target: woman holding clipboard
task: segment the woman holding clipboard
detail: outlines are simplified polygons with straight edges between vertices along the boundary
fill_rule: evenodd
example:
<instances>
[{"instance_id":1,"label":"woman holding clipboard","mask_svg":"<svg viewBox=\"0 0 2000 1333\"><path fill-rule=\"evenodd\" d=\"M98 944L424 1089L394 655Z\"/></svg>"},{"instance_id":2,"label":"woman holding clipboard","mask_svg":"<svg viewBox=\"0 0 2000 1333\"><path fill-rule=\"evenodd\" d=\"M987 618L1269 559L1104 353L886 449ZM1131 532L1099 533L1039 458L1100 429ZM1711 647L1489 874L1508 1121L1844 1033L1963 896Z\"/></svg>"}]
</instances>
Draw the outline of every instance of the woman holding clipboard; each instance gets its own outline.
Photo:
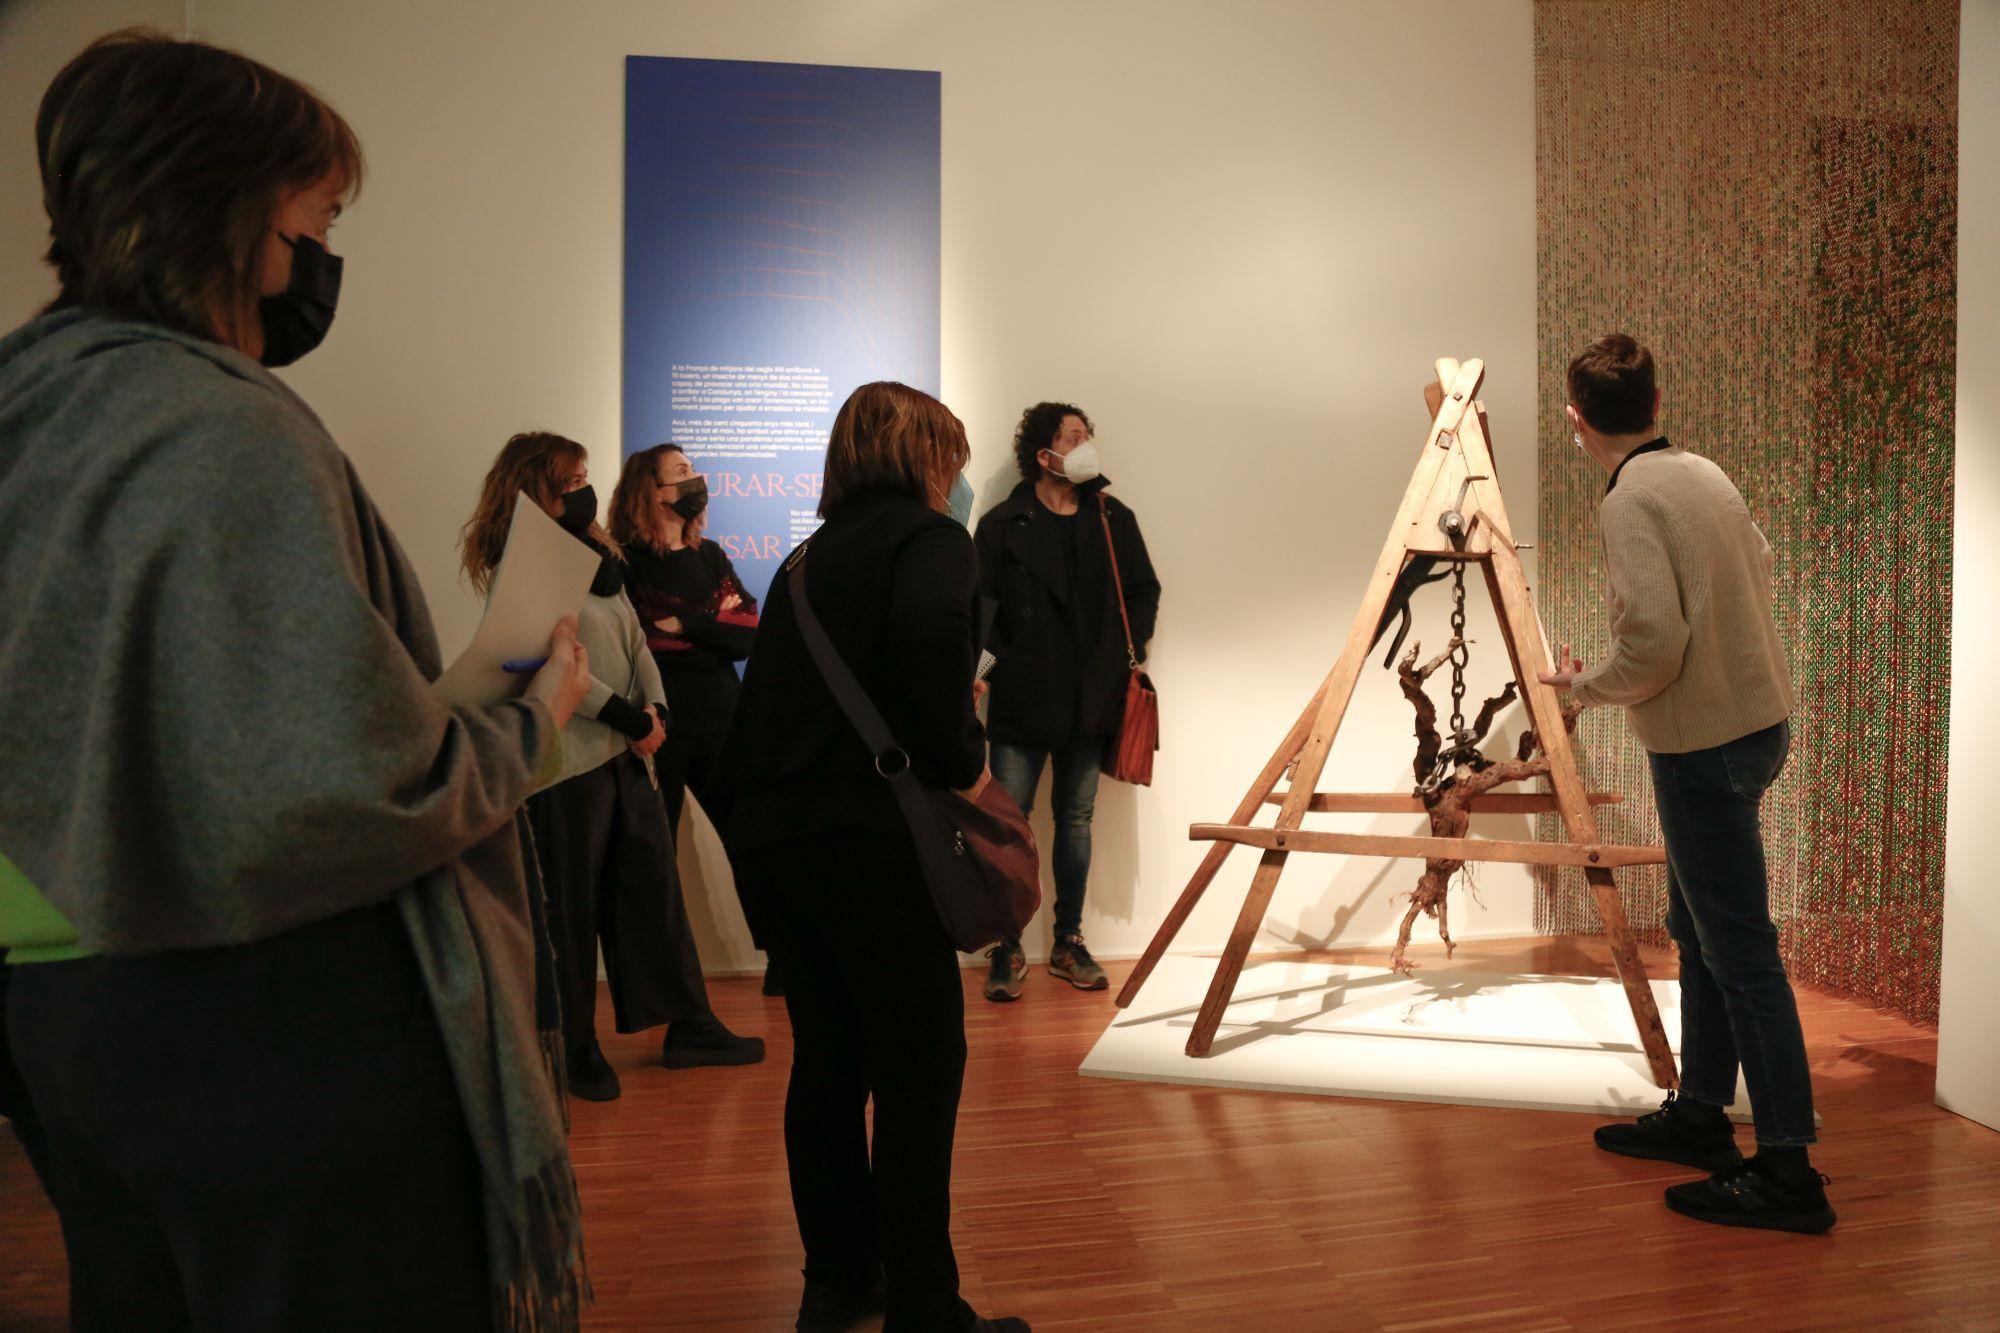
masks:
<instances>
[{"instance_id":1,"label":"woman holding clipboard","mask_svg":"<svg viewBox=\"0 0 2000 1333\"><path fill-rule=\"evenodd\" d=\"M547 887L562 1009L568 1088L575 1096L600 1101L620 1096L620 1082L596 1038L597 960L601 942L617 1032L630 1033L667 1025L660 1056L669 1068L756 1063L764 1057L763 1041L731 1034L711 1009L652 765L671 720L662 684L636 614L624 590L625 565L619 549L600 524L583 445L553 433L524 431L507 442L487 475L477 507L462 536L463 568L475 589L485 592L503 553L516 495L524 494L600 557L599 569L579 617L578 638L591 653L592 683L575 715L564 728L558 781L528 801L537 855Z\"/></svg>"}]
</instances>

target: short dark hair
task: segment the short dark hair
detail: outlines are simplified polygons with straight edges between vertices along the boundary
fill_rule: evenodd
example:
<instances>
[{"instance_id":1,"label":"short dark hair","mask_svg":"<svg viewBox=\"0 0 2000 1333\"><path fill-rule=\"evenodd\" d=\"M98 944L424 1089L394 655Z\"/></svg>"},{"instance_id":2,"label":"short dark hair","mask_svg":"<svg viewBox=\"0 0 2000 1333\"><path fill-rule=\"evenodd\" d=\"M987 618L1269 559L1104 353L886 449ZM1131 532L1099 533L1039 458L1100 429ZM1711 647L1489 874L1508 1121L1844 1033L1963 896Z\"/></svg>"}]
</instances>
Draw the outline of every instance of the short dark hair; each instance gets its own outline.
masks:
<instances>
[{"instance_id":1,"label":"short dark hair","mask_svg":"<svg viewBox=\"0 0 2000 1333\"><path fill-rule=\"evenodd\" d=\"M36 122L38 158L51 239L47 255L61 286L51 309L79 306L153 323L206 339L233 341L255 313L264 240L283 195L337 174L350 197L359 190L364 167L359 142L348 124L308 87L236 52L143 29L127 29L94 41L59 72L42 98Z\"/></svg>"},{"instance_id":2,"label":"short dark hair","mask_svg":"<svg viewBox=\"0 0 2000 1333\"><path fill-rule=\"evenodd\" d=\"M1072 404L1057 402L1040 402L1024 410L1014 437L1014 450L1019 470L1024 479L1036 480L1041 470L1036 458L1040 451L1051 447L1062 426L1063 417L1074 415L1082 421L1087 431L1094 435L1094 426L1082 409Z\"/></svg>"},{"instance_id":3,"label":"short dark hair","mask_svg":"<svg viewBox=\"0 0 2000 1333\"><path fill-rule=\"evenodd\" d=\"M1569 399L1587 424L1600 433L1616 436L1639 433L1652 428L1655 415L1655 365L1650 350L1629 335L1616 332L1597 339L1573 359L1566 374Z\"/></svg>"},{"instance_id":4,"label":"short dark hair","mask_svg":"<svg viewBox=\"0 0 2000 1333\"><path fill-rule=\"evenodd\" d=\"M934 506L942 503L948 491L948 476L966 465L971 454L962 422L941 402L930 395L896 382L881 381L862 385L851 394L839 410L829 436L819 513L825 519L852 497L866 492L886 490L904 494Z\"/></svg>"}]
</instances>

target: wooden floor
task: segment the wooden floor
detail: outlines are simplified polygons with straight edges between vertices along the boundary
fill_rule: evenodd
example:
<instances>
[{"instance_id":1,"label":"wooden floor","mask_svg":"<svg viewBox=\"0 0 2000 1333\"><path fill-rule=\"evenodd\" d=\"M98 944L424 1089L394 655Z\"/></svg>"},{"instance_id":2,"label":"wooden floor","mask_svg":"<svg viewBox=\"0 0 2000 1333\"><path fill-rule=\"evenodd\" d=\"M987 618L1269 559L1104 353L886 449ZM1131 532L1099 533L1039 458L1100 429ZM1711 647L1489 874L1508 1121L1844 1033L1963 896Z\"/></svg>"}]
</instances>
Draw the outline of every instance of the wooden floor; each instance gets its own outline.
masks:
<instances>
[{"instance_id":1,"label":"wooden floor","mask_svg":"<svg viewBox=\"0 0 2000 1333\"><path fill-rule=\"evenodd\" d=\"M1024 1315L1038 1329L1243 1330L1735 1328L2000 1330L2000 1136L1934 1107L1935 1034L1831 996L1801 994L1825 1142L1816 1154L1841 1223L1818 1239L1708 1227L1667 1212L1659 1194L1687 1172L1606 1155L1589 1144L1595 1117L1160 1086L1082 1078L1074 1070L1112 1014L1108 994L1080 994L1037 970L1019 1003L987 1005L966 972L970 1064L959 1125L955 1233L966 1295L982 1312ZM779 1122L789 1044L781 1001L762 999L750 979L712 982L717 1008L734 1028L771 1039L771 1062L749 1070L664 1071L644 1036L605 1043L626 1087L619 1102L576 1105L574 1137L597 1298L586 1328L788 1330L796 1309L801 1258L789 1206ZM0 1145L0 1329L61 1330L65 1274L56 1225L16 1147ZM1465 966L1604 975L1604 956L1593 944L1545 940L1466 943L1457 956ZM1374 953L1328 956L1378 963Z\"/></svg>"}]
</instances>

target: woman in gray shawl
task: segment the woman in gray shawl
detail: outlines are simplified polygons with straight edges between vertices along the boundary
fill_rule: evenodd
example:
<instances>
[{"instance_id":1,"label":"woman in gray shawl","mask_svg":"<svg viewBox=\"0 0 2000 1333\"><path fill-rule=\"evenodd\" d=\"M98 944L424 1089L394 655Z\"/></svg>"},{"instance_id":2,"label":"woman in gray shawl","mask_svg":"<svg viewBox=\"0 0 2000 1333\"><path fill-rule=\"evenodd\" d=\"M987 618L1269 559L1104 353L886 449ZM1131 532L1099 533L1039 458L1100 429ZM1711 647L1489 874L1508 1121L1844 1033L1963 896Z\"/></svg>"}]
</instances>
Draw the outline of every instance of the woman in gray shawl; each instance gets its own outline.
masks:
<instances>
[{"instance_id":1,"label":"woman in gray shawl","mask_svg":"<svg viewBox=\"0 0 2000 1333\"><path fill-rule=\"evenodd\" d=\"M439 654L417 579L345 457L306 405L267 370L312 350L332 319L340 271L325 235L362 174L358 144L341 118L301 84L231 52L130 32L96 42L55 78L35 127L60 293L48 312L0 340L0 738L0 943L11 951L8 1038L49 1138L51 1180L69 1252L74 1329L538 1329L574 1327L582 1275L578 1208L537 993L538 898L516 824L524 797L560 763L559 731L589 685L588 661L566 620L523 699L490 708L449 707L432 692Z\"/></svg>"}]
</instances>

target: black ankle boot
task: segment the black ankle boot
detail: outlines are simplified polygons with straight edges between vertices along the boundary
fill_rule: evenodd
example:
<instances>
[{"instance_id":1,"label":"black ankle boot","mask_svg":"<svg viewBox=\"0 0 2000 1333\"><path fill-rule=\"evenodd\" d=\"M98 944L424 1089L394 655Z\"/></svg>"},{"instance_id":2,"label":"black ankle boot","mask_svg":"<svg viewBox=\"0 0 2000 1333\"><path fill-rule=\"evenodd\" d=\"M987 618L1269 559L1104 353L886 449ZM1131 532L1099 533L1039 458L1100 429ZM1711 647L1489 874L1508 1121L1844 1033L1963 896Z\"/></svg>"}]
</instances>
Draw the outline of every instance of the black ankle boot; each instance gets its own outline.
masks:
<instances>
[{"instance_id":1,"label":"black ankle boot","mask_svg":"<svg viewBox=\"0 0 2000 1333\"><path fill-rule=\"evenodd\" d=\"M589 1046L569 1053L566 1062L566 1078L570 1095L581 1099L602 1102L618 1098L621 1093L620 1081L597 1043L593 1041Z\"/></svg>"}]
</instances>

